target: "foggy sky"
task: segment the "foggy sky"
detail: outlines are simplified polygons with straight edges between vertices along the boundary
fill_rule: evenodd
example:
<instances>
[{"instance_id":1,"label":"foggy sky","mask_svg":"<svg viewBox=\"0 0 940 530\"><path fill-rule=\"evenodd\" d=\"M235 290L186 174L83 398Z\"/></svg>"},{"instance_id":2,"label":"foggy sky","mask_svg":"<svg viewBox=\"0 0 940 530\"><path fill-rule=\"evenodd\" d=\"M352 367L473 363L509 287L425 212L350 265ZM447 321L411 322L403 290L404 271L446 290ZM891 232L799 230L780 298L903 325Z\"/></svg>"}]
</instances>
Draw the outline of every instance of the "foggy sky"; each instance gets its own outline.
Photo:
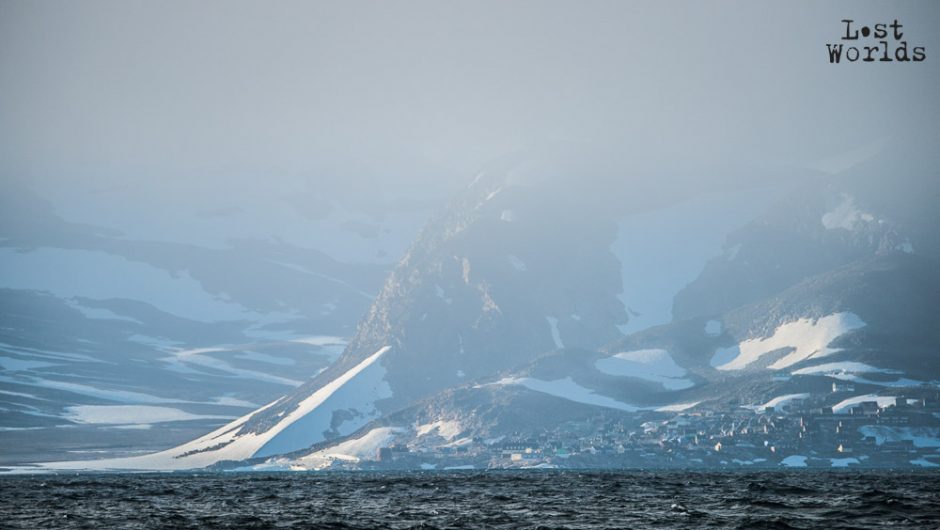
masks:
<instances>
[{"instance_id":1,"label":"foggy sky","mask_svg":"<svg viewBox=\"0 0 940 530\"><path fill-rule=\"evenodd\" d=\"M80 218L83 204L95 204L94 215L126 220L159 208L232 208L264 200L266 209L294 195L315 206L361 209L380 219L383 211L425 209L464 184L491 160L510 153L561 144L620 153L614 162L626 185L671 168L689 178L725 178L729 166L746 169L749 179L784 178L803 169L834 170L899 135L936 135L940 119L936 97L940 51L940 10L934 2L458 2L58 2L0 1L0 179L23 181ZM927 48L927 61L916 64L828 64L824 46L841 36L843 17L871 23L901 19L911 44Z\"/></svg>"}]
</instances>

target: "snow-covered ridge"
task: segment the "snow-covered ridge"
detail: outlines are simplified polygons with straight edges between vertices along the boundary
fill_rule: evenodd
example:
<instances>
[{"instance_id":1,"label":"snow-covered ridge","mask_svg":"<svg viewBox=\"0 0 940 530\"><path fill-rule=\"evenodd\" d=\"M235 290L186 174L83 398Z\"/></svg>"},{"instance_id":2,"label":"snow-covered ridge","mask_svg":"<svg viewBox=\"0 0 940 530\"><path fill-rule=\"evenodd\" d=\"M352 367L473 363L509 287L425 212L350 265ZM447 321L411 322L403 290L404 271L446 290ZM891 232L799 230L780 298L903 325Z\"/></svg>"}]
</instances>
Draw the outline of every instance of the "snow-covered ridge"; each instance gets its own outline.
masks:
<instances>
[{"instance_id":1,"label":"snow-covered ridge","mask_svg":"<svg viewBox=\"0 0 940 530\"><path fill-rule=\"evenodd\" d=\"M666 390L680 390L693 386L693 382L684 378L687 373L685 369L678 365L666 350L658 349L647 349L620 353L595 361L595 366L600 372L611 375L637 378L661 384Z\"/></svg>"},{"instance_id":2,"label":"snow-covered ridge","mask_svg":"<svg viewBox=\"0 0 940 530\"><path fill-rule=\"evenodd\" d=\"M336 410L354 411L355 418L342 423L338 434L349 434L377 415L374 405L377 400L391 397L391 391L384 379L384 368L373 363L391 348L387 346L380 349L343 374L319 389L302 401L282 420L262 435L266 438L264 444L257 449L253 456L268 456L302 449L326 439L326 433L334 426L333 417Z\"/></svg>"},{"instance_id":3,"label":"snow-covered ridge","mask_svg":"<svg viewBox=\"0 0 940 530\"><path fill-rule=\"evenodd\" d=\"M208 466L220 460L246 458L251 455L244 455L243 447L235 447L232 442L236 439L238 430L254 415L271 407L280 400L276 400L255 411L239 418L197 439L172 449L151 454L133 457L78 461L49 462L38 464L34 467L24 467L22 471L95 470L158 470L162 471L199 468Z\"/></svg>"},{"instance_id":4,"label":"snow-covered ridge","mask_svg":"<svg viewBox=\"0 0 940 530\"><path fill-rule=\"evenodd\" d=\"M779 370L808 359L825 357L841 350L828 347L831 342L842 335L865 326L864 322L854 313L842 312L833 314L814 320L806 318L786 323L778 327L771 337L748 339L731 348L719 349L711 360L711 365L719 370L740 370L759 360L764 354L783 349L792 349L792 351L769 366L770 369Z\"/></svg>"},{"instance_id":5,"label":"snow-covered ridge","mask_svg":"<svg viewBox=\"0 0 940 530\"><path fill-rule=\"evenodd\" d=\"M272 455L302 449L325 439L325 432L333 427L333 413L338 410L355 410L355 419L341 423L338 434L344 435L352 433L377 415L374 406L376 400L390 396L390 390L384 380L384 370L376 361L390 349L386 345L340 376L323 386L301 402L272 427L262 432L242 432L242 428L249 419L269 408L280 400L275 401L202 437L172 449L156 453L134 457L68 462L53 462L40 464L38 469L56 470L63 469L96 470L174 470L202 468L226 460L244 460L252 457Z\"/></svg>"}]
</instances>

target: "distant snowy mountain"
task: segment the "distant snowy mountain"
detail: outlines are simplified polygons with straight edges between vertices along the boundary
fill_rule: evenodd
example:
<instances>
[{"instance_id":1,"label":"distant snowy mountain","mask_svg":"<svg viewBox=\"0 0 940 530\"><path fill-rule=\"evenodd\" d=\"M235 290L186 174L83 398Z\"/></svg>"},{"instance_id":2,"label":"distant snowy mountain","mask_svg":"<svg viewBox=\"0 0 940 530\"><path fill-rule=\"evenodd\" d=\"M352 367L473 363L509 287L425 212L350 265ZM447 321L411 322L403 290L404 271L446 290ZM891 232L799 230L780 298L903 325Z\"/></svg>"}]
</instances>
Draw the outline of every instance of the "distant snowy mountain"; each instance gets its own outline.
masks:
<instances>
[{"instance_id":1,"label":"distant snowy mountain","mask_svg":"<svg viewBox=\"0 0 940 530\"><path fill-rule=\"evenodd\" d=\"M934 229L940 225L940 211L936 207L936 200L940 195L940 181L934 177L916 172L899 174L890 161L908 152L904 150L873 158L849 172L808 182L781 200L762 215L729 235L721 255L711 260L697 278L675 296L672 315L677 319L720 313L766 298L812 275L819 274L873 255L898 251L940 260L940 249Z\"/></svg>"},{"instance_id":2,"label":"distant snowy mountain","mask_svg":"<svg viewBox=\"0 0 940 530\"><path fill-rule=\"evenodd\" d=\"M569 348L539 357L526 365L485 380L444 391L366 425L348 437L284 457L253 460L252 469L314 469L372 461L377 447L407 446L414 455L437 454L455 447L484 447L506 440L537 440L549 433L561 441L560 432L579 430L585 421L622 422L642 431L643 420L699 410L732 411L740 407L758 411L786 406L812 397L825 403L837 417L865 400L892 407L902 389L935 388L940 384L940 364L936 360L937 320L940 301L940 274L932 261L896 250L807 280L770 299L709 319L697 318L662 326L618 340L596 351ZM834 384L850 384L849 393L832 391ZM885 428L894 437L896 430Z\"/></svg>"},{"instance_id":3,"label":"distant snowy mountain","mask_svg":"<svg viewBox=\"0 0 940 530\"><path fill-rule=\"evenodd\" d=\"M56 457L105 441L110 452L137 451L182 442L296 388L335 360L387 274L386 266L375 263L353 264L340 262L320 251L297 247L278 240L235 240L214 248L172 241L135 240L108 228L66 221L37 195L13 185L4 196L0 217L0 428L0 441L10 449L1 456L7 462Z\"/></svg>"},{"instance_id":4,"label":"distant snowy mountain","mask_svg":"<svg viewBox=\"0 0 940 530\"><path fill-rule=\"evenodd\" d=\"M902 389L931 389L940 384L940 365L936 356L940 308L940 248L928 236L940 222L927 197L937 197L936 183L924 178L896 179L886 191L878 158L850 172L818 181L800 181L795 190L759 214L717 222L727 236L718 256L705 263L704 249L684 253L702 269L683 289L681 269L654 271L655 259L630 269L631 255L646 249L622 243L618 235L652 244L628 224L656 218L585 191L576 179L532 176L512 165L482 174L425 227L385 282L342 354L327 368L281 398L197 440L157 454L113 460L48 464L52 468L182 469L209 466L254 469L314 469L376 460L378 449L401 448L417 456L477 454L506 440L558 440L573 432L590 433L594 424L634 430L622 435L640 445L643 433L688 414L719 418L811 401L832 414L846 414L859 403L889 404ZM674 294L672 319L624 335L632 310L628 293L653 293L623 283L640 282L656 277L657 291ZM693 202L671 211L687 225L695 223ZM689 234L650 225L650 232L671 233L679 246ZM752 196L728 196L728 200L754 203ZM592 447L589 434L571 443ZM647 298L648 307L662 307L663 301Z\"/></svg>"},{"instance_id":5,"label":"distant snowy mountain","mask_svg":"<svg viewBox=\"0 0 940 530\"><path fill-rule=\"evenodd\" d=\"M241 458L266 456L294 451L350 434L368 422L442 390L496 373L559 347L574 346L594 348L621 335L616 327L628 318L617 296L621 289L618 262L609 250L617 226L607 220L567 208L557 200L558 193L508 182L505 174L482 175L422 232L390 277L341 357L312 380L235 427L230 438L205 451L198 462L229 459L234 447L252 447L248 453L236 452Z\"/></svg>"}]
</instances>

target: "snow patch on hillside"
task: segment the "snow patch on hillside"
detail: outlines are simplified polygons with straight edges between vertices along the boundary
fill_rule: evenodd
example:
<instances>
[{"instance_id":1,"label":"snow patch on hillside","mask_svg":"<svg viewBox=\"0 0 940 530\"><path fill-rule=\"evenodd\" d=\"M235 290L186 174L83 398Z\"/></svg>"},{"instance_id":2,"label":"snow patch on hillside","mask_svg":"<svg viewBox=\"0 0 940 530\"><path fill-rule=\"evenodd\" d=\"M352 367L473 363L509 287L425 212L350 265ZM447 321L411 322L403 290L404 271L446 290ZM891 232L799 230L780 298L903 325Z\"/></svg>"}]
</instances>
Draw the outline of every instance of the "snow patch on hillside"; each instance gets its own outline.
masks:
<instances>
[{"instance_id":1,"label":"snow patch on hillside","mask_svg":"<svg viewBox=\"0 0 940 530\"><path fill-rule=\"evenodd\" d=\"M297 380L283 377L255 370L245 369L236 367L226 361L212 356L213 352L231 354L226 348L214 347L209 348L183 349L172 352L172 356L159 359L168 364L170 369L185 373L193 367L206 368L226 373L238 378L263 381L293 387L299 386L304 382Z\"/></svg>"},{"instance_id":2,"label":"snow patch on hillside","mask_svg":"<svg viewBox=\"0 0 940 530\"><path fill-rule=\"evenodd\" d=\"M459 422L451 420L439 420L434 422L416 426L415 430L418 437L422 437L435 432L440 436L448 440L452 440L461 433L463 429Z\"/></svg>"},{"instance_id":3,"label":"snow patch on hillside","mask_svg":"<svg viewBox=\"0 0 940 530\"><path fill-rule=\"evenodd\" d=\"M8 372L23 371L28 371L39 368L54 366L52 363L41 361L37 361L1 356L0 357L0 370Z\"/></svg>"},{"instance_id":4,"label":"snow patch on hillside","mask_svg":"<svg viewBox=\"0 0 940 530\"><path fill-rule=\"evenodd\" d=\"M519 378L505 378L497 382L498 385L519 385L534 391L569 400L574 402L632 412L640 410L638 407L624 403L609 397L597 394L593 391L578 384L569 377L551 381L546 381L528 377Z\"/></svg>"},{"instance_id":5,"label":"snow patch on hillside","mask_svg":"<svg viewBox=\"0 0 940 530\"><path fill-rule=\"evenodd\" d=\"M290 358L275 356L264 353L251 351L243 351L236 354L235 357L237 358L255 362L283 366L290 366L296 364L295 360Z\"/></svg>"},{"instance_id":6,"label":"snow patch on hillside","mask_svg":"<svg viewBox=\"0 0 940 530\"><path fill-rule=\"evenodd\" d=\"M804 368L794 371L791 375L813 375L824 376L845 381L889 387L907 387L922 385L922 381L896 377L891 380L875 380L858 375L872 373L894 376L904 373L898 370L880 368L859 362L846 361L844 362L826 363L819 365Z\"/></svg>"},{"instance_id":7,"label":"snow patch on hillside","mask_svg":"<svg viewBox=\"0 0 940 530\"><path fill-rule=\"evenodd\" d=\"M866 437L870 436L875 438L876 445L881 445L886 442L908 441L912 441L914 446L918 448L929 448L931 447L940 448L940 429L933 427L897 427L882 425L866 425L858 428L859 433Z\"/></svg>"},{"instance_id":8,"label":"snow patch on hillside","mask_svg":"<svg viewBox=\"0 0 940 530\"><path fill-rule=\"evenodd\" d=\"M721 335L722 331L722 323L717 320L710 320L705 323L704 330L705 334L710 337L716 337Z\"/></svg>"},{"instance_id":9,"label":"snow patch on hillside","mask_svg":"<svg viewBox=\"0 0 940 530\"><path fill-rule=\"evenodd\" d=\"M796 393L794 394L788 394L779 396L772 399L761 405L755 405L743 406L743 408L747 408L757 412L762 411L770 407L781 408L794 401L807 399L811 395L807 393Z\"/></svg>"},{"instance_id":10,"label":"snow patch on hillside","mask_svg":"<svg viewBox=\"0 0 940 530\"><path fill-rule=\"evenodd\" d=\"M292 338L289 342L312 345L318 347L333 361L339 357L346 347L347 341L341 337L331 336L313 336L307 337Z\"/></svg>"},{"instance_id":11,"label":"snow patch on hillside","mask_svg":"<svg viewBox=\"0 0 940 530\"><path fill-rule=\"evenodd\" d=\"M718 350L711 360L711 365L719 370L740 370L757 361L765 354L782 349L791 349L789 353L769 366L770 369L778 370L808 359L825 357L842 350L827 347L834 339L866 325L855 313L843 312L826 316L815 320L809 319L801 319L778 326L771 337L750 339L743 341L733 348Z\"/></svg>"},{"instance_id":12,"label":"snow patch on hillside","mask_svg":"<svg viewBox=\"0 0 940 530\"><path fill-rule=\"evenodd\" d=\"M678 365L667 351L660 349L647 349L618 353L610 357L596 361L595 367L603 373L616 376L632 377L659 383L667 390L680 390L694 386L693 382L683 377L687 374L685 369Z\"/></svg>"},{"instance_id":13,"label":"snow patch on hillside","mask_svg":"<svg viewBox=\"0 0 940 530\"><path fill-rule=\"evenodd\" d=\"M928 461L926 457L909 461L911 462L909 463L923 467L934 468L940 467L940 464L933 462L929 460Z\"/></svg>"},{"instance_id":14,"label":"snow patch on hillside","mask_svg":"<svg viewBox=\"0 0 940 530\"><path fill-rule=\"evenodd\" d=\"M841 203L832 210L824 214L821 219L822 225L828 230L840 229L851 230L862 223L866 223L874 221L874 216L859 209L851 195L843 194Z\"/></svg>"},{"instance_id":15,"label":"snow patch on hillside","mask_svg":"<svg viewBox=\"0 0 940 530\"><path fill-rule=\"evenodd\" d=\"M806 461L808 457L800 455L792 455L783 459L779 464L788 467L807 467Z\"/></svg>"},{"instance_id":16,"label":"snow patch on hillside","mask_svg":"<svg viewBox=\"0 0 940 530\"><path fill-rule=\"evenodd\" d=\"M847 468L851 464L860 464L860 462L857 458L851 457L846 458L830 458L830 466L836 468Z\"/></svg>"},{"instance_id":17,"label":"snow patch on hillside","mask_svg":"<svg viewBox=\"0 0 940 530\"><path fill-rule=\"evenodd\" d=\"M378 449L390 446L398 433L402 432L401 428L388 427L374 428L359 438L344 441L334 446L320 450L303 457L296 461L294 469L298 466L304 469L322 469L330 465L337 460L352 462L358 462L364 460L376 460Z\"/></svg>"},{"instance_id":18,"label":"snow patch on hillside","mask_svg":"<svg viewBox=\"0 0 940 530\"><path fill-rule=\"evenodd\" d=\"M102 388L84 384L67 381L21 376L15 378L0 375L0 382L11 383L58 390L62 390L82 395L121 403L136 404L145 403L156 404L179 403L192 403L189 401L163 397L129 390Z\"/></svg>"},{"instance_id":19,"label":"snow patch on hillside","mask_svg":"<svg viewBox=\"0 0 940 530\"><path fill-rule=\"evenodd\" d=\"M167 407L140 405L78 405L67 407L64 418L76 423L87 424L116 425L146 425L157 423L211 419L232 420L231 416L206 415L194 414L175 408Z\"/></svg>"},{"instance_id":20,"label":"snow patch on hillside","mask_svg":"<svg viewBox=\"0 0 940 530\"><path fill-rule=\"evenodd\" d=\"M332 346L345 347L347 341L341 337L334 336L318 335L320 336L301 337L290 340L289 342L307 344L317 346Z\"/></svg>"},{"instance_id":21,"label":"snow patch on hillside","mask_svg":"<svg viewBox=\"0 0 940 530\"><path fill-rule=\"evenodd\" d=\"M80 461L47 462L38 464L33 469L38 471L83 470L95 471L108 470L155 470L159 471L204 468L221 460L242 460L252 455L246 451L246 443L237 445L231 442L236 440L238 431L252 416L276 404L279 399L257 410L241 417L193 441L169 450L141 456Z\"/></svg>"},{"instance_id":22,"label":"snow patch on hillside","mask_svg":"<svg viewBox=\"0 0 940 530\"><path fill-rule=\"evenodd\" d=\"M661 412L680 412L694 407L698 405L701 401L696 401L694 402L682 403L678 403L659 407L654 410Z\"/></svg>"},{"instance_id":23,"label":"snow patch on hillside","mask_svg":"<svg viewBox=\"0 0 940 530\"><path fill-rule=\"evenodd\" d=\"M560 333L558 329L558 319L551 316L547 316L546 319L550 326L551 330L552 337L556 348L564 348Z\"/></svg>"},{"instance_id":24,"label":"snow patch on hillside","mask_svg":"<svg viewBox=\"0 0 940 530\"><path fill-rule=\"evenodd\" d=\"M896 374L902 373L900 371L889 369L879 368L860 362L845 361L839 362L828 363L802 368L792 372L792 375L822 375L833 376L841 374L854 373L873 373Z\"/></svg>"},{"instance_id":25,"label":"snow patch on hillside","mask_svg":"<svg viewBox=\"0 0 940 530\"><path fill-rule=\"evenodd\" d=\"M872 401L877 403L880 408L884 408L896 405L897 398L893 396L878 396L874 394L866 394L846 399L832 406L833 413L839 414L846 413L854 406L864 402Z\"/></svg>"},{"instance_id":26,"label":"snow patch on hillside","mask_svg":"<svg viewBox=\"0 0 940 530\"><path fill-rule=\"evenodd\" d=\"M435 292L436 296L445 302L446 304L451 305L453 301L451 298L446 296L443 288L439 285L435 285Z\"/></svg>"},{"instance_id":27,"label":"snow patch on hillside","mask_svg":"<svg viewBox=\"0 0 940 530\"><path fill-rule=\"evenodd\" d=\"M264 316L239 304L207 292L199 281L192 277L188 271L170 271L102 251L74 249L40 248L24 252L4 247L0 252L0 287L46 291L64 299L85 298L97 300L118 299L139 300L177 317L204 322L214 322L226 320L261 320Z\"/></svg>"}]
</instances>

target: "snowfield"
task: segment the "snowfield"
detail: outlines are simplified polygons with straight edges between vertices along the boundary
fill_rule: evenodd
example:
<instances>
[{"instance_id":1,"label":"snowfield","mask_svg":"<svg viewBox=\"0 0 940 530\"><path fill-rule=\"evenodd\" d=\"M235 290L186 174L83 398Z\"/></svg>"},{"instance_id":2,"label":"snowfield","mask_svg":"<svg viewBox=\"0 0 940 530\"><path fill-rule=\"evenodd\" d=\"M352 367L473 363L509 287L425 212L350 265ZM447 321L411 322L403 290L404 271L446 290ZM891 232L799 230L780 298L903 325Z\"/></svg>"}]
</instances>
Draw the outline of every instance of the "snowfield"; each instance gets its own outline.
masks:
<instances>
[{"instance_id":1,"label":"snowfield","mask_svg":"<svg viewBox=\"0 0 940 530\"><path fill-rule=\"evenodd\" d=\"M241 417L230 423L200 438L169 450L142 456L80 461L47 462L38 464L34 467L23 467L24 472L30 470L39 471L84 470L92 471L113 470L129 470L140 471L149 470L164 471L203 468L221 460L241 460L251 455L245 451L245 443L238 446L232 443L237 437L237 430L255 414L272 406L278 402L274 401L256 411ZM211 450L223 444L229 444L215 451Z\"/></svg>"},{"instance_id":2,"label":"snowfield","mask_svg":"<svg viewBox=\"0 0 940 530\"><path fill-rule=\"evenodd\" d=\"M74 298L139 300L175 316L202 322L214 322L226 320L261 320L264 316L234 302L225 300L206 291L201 284L186 271L170 271L103 251L53 248L38 248L24 253L12 248L2 248L0 252L0 287L46 291L64 299Z\"/></svg>"},{"instance_id":3,"label":"snowfield","mask_svg":"<svg viewBox=\"0 0 940 530\"><path fill-rule=\"evenodd\" d=\"M67 407L64 418L77 423L88 424L115 425L148 425L156 423L210 419L232 420L232 416L205 415L193 414L176 408L156 406L138 405L79 405Z\"/></svg>"},{"instance_id":4,"label":"snowfield","mask_svg":"<svg viewBox=\"0 0 940 530\"><path fill-rule=\"evenodd\" d=\"M792 351L769 366L770 369L779 370L812 358L820 358L842 351L828 346L831 342L845 334L865 326L864 322L855 314L847 312L834 314L814 320L810 319L801 319L779 326L771 337L750 339L741 342L736 347L718 350L711 360L711 365L719 370L740 370L746 368L766 354L779 350L788 349Z\"/></svg>"},{"instance_id":5,"label":"snowfield","mask_svg":"<svg viewBox=\"0 0 940 530\"><path fill-rule=\"evenodd\" d=\"M647 349L634 351L618 353L610 357L596 361L595 366L599 371L608 375L637 378L661 384L667 390L680 390L694 386L693 381L683 378L688 372L676 363L672 357L666 350L658 349Z\"/></svg>"},{"instance_id":6,"label":"snowfield","mask_svg":"<svg viewBox=\"0 0 940 530\"><path fill-rule=\"evenodd\" d=\"M144 403L149 404L192 403L194 402L172 398L166 398L149 394L127 390L101 388L79 383L27 376L23 376L15 378L0 375L0 382L5 382L51 389L62 390L85 396L106 400L119 403L136 404Z\"/></svg>"}]
</instances>

